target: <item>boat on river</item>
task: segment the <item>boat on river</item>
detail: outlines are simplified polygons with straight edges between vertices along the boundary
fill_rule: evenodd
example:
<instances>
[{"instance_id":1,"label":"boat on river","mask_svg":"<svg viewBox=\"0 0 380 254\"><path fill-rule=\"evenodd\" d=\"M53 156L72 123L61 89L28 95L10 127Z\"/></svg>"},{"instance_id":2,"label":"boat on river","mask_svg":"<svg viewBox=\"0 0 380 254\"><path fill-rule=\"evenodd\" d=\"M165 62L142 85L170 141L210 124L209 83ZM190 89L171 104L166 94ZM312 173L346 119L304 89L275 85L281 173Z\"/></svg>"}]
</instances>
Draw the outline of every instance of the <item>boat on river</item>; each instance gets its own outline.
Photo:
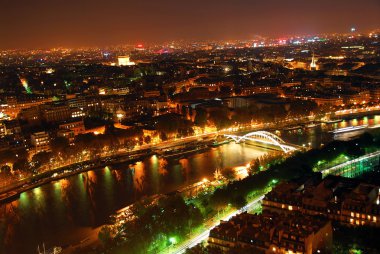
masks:
<instances>
[{"instance_id":1,"label":"boat on river","mask_svg":"<svg viewBox=\"0 0 380 254\"><path fill-rule=\"evenodd\" d=\"M368 125L362 125L360 126L353 126L347 127L336 129L332 131L329 131L334 134L339 134L349 132L364 130L368 128Z\"/></svg>"}]
</instances>

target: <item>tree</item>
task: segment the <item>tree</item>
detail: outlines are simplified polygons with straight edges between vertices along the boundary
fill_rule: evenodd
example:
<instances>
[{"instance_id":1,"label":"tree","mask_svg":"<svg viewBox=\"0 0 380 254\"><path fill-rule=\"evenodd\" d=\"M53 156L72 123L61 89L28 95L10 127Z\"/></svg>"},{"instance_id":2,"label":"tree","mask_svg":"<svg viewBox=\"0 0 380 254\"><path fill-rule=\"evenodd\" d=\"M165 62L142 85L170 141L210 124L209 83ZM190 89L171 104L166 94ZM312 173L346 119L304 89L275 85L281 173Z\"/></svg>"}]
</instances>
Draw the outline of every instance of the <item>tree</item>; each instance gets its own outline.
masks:
<instances>
[{"instance_id":1,"label":"tree","mask_svg":"<svg viewBox=\"0 0 380 254\"><path fill-rule=\"evenodd\" d=\"M151 137L149 136L145 136L144 141L146 144L150 144L151 142Z\"/></svg>"},{"instance_id":2,"label":"tree","mask_svg":"<svg viewBox=\"0 0 380 254\"><path fill-rule=\"evenodd\" d=\"M0 164L10 163L14 162L13 163L17 160L17 158L14 152L10 150L4 150L6 151L1 151L0 154Z\"/></svg>"},{"instance_id":3,"label":"tree","mask_svg":"<svg viewBox=\"0 0 380 254\"><path fill-rule=\"evenodd\" d=\"M237 195L236 197L232 198L231 203L234 207L239 209L240 208L246 205L247 203L246 199L241 195Z\"/></svg>"},{"instance_id":4,"label":"tree","mask_svg":"<svg viewBox=\"0 0 380 254\"><path fill-rule=\"evenodd\" d=\"M223 189L219 189L221 188L217 189L215 189L217 190L213 193L211 198L210 199L210 205L215 208L218 212L224 208L228 203L228 199L226 197L226 191Z\"/></svg>"},{"instance_id":5,"label":"tree","mask_svg":"<svg viewBox=\"0 0 380 254\"><path fill-rule=\"evenodd\" d=\"M25 172L29 169L29 165L28 160L24 158L19 158L21 159L16 160L14 164L13 165L13 170L17 170Z\"/></svg>"},{"instance_id":6,"label":"tree","mask_svg":"<svg viewBox=\"0 0 380 254\"><path fill-rule=\"evenodd\" d=\"M174 93L175 93L176 89L175 87L170 87L167 92L167 93L169 97L173 97Z\"/></svg>"},{"instance_id":7,"label":"tree","mask_svg":"<svg viewBox=\"0 0 380 254\"><path fill-rule=\"evenodd\" d=\"M196 111L195 120L194 118L194 123L198 126L203 128L203 126L204 128L207 122L207 113L204 109L200 108L197 108Z\"/></svg>"},{"instance_id":8,"label":"tree","mask_svg":"<svg viewBox=\"0 0 380 254\"><path fill-rule=\"evenodd\" d=\"M190 105L189 110L189 116L192 117L193 113L193 109Z\"/></svg>"},{"instance_id":9,"label":"tree","mask_svg":"<svg viewBox=\"0 0 380 254\"><path fill-rule=\"evenodd\" d=\"M101 242L104 245L102 246L109 247L112 243L112 231L110 226L103 226L100 230L98 234L98 237Z\"/></svg>"},{"instance_id":10,"label":"tree","mask_svg":"<svg viewBox=\"0 0 380 254\"><path fill-rule=\"evenodd\" d=\"M33 154L32 161L36 168L37 167L38 167L49 162L52 157L52 153L47 152L43 151L38 153L34 155Z\"/></svg>"},{"instance_id":11,"label":"tree","mask_svg":"<svg viewBox=\"0 0 380 254\"><path fill-rule=\"evenodd\" d=\"M226 108L218 108L210 113L210 118L218 129L222 129L228 127L231 123L230 119L228 117L228 109Z\"/></svg>"},{"instance_id":12,"label":"tree","mask_svg":"<svg viewBox=\"0 0 380 254\"><path fill-rule=\"evenodd\" d=\"M235 179L236 175L234 169L230 167L225 167L227 168L223 168L222 171L222 175L228 179L232 179L231 180Z\"/></svg>"},{"instance_id":13,"label":"tree","mask_svg":"<svg viewBox=\"0 0 380 254\"><path fill-rule=\"evenodd\" d=\"M181 114L184 116L186 116L187 112L187 109L185 105L182 105L181 110Z\"/></svg>"},{"instance_id":14,"label":"tree","mask_svg":"<svg viewBox=\"0 0 380 254\"><path fill-rule=\"evenodd\" d=\"M0 169L0 176L4 177L8 177L11 176L11 168L7 165L3 165Z\"/></svg>"},{"instance_id":15,"label":"tree","mask_svg":"<svg viewBox=\"0 0 380 254\"><path fill-rule=\"evenodd\" d=\"M191 131L192 123L188 120L184 119L181 115L175 114L165 114L167 115L162 115L156 118L157 123L156 126L157 131L164 133L167 135L170 134L178 134L178 133L182 134L191 133Z\"/></svg>"},{"instance_id":16,"label":"tree","mask_svg":"<svg viewBox=\"0 0 380 254\"><path fill-rule=\"evenodd\" d=\"M167 133L161 132L160 131L160 135L159 135L161 140L164 141L168 140L168 138L166 134Z\"/></svg>"},{"instance_id":17,"label":"tree","mask_svg":"<svg viewBox=\"0 0 380 254\"><path fill-rule=\"evenodd\" d=\"M12 150L5 150L0 152L0 164L10 163L14 163L16 161L21 158L27 158L28 154L26 150L24 149L20 149L16 151Z\"/></svg>"},{"instance_id":18,"label":"tree","mask_svg":"<svg viewBox=\"0 0 380 254\"><path fill-rule=\"evenodd\" d=\"M63 137L57 137L50 142L51 149L54 154L64 153L69 146L69 142L67 138Z\"/></svg>"}]
</instances>

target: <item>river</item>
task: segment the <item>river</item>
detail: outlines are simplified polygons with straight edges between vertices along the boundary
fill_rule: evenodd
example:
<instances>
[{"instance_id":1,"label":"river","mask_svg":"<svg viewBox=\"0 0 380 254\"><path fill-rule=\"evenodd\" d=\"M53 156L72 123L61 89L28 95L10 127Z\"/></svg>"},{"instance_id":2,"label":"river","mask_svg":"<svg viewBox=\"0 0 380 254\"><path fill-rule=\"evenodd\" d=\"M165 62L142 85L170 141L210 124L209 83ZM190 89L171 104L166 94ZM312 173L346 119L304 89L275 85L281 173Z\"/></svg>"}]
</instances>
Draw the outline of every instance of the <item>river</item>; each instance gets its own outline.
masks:
<instances>
[{"instance_id":1,"label":"river","mask_svg":"<svg viewBox=\"0 0 380 254\"><path fill-rule=\"evenodd\" d=\"M145 159L132 165L128 164L114 165L100 169L96 169L47 184L21 194L18 200L0 206L0 254L35 254L38 246L44 243L46 247L63 246L78 242L86 237L93 227L97 227L107 222L110 215L117 210L130 204L144 196L159 193L167 193L198 181L206 177L211 178L216 168L232 167L241 165L272 151L247 144L238 144L231 142L201 153L191 155L186 158L168 160L154 156ZM278 133L286 141L294 144L317 147L332 140L332 136L327 130L349 126L366 124L373 125L380 124L380 115L349 120L338 123L320 126L313 128L290 131L282 131Z\"/></svg>"}]
</instances>

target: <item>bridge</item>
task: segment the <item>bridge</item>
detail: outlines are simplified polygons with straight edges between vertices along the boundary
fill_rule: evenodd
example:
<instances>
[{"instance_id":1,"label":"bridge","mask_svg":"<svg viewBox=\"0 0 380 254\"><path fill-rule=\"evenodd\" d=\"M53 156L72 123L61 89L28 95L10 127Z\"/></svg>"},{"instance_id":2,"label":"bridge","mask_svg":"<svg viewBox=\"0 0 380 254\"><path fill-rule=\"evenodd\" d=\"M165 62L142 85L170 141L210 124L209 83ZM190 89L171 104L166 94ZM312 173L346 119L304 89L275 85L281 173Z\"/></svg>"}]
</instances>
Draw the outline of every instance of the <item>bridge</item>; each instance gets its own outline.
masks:
<instances>
[{"instance_id":1,"label":"bridge","mask_svg":"<svg viewBox=\"0 0 380 254\"><path fill-rule=\"evenodd\" d=\"M251 132L246 134L242 136L232 135L226 134L224 135L225 137L233 139L234 141L238 143L244 141L251 141L264 144L276 146L280 148L286 153L296 150L297 150L297 148L291 145L289 145L275 134L265 131L254 131L256 132Z\"/></svg>"},{"instance_id":2,"label":"bridge","mask_svg":"<svg viewBox=\"0 0 380 254\"><path fill-rule=\"evenodd\" d=\"M337 175L352 178L356 177L364 173L369 172L374 170L380 166L380 151L376 151L357 158L329 168L325 169L321 171L323 177L330 175Z\"/></svg>"}]
</instances>

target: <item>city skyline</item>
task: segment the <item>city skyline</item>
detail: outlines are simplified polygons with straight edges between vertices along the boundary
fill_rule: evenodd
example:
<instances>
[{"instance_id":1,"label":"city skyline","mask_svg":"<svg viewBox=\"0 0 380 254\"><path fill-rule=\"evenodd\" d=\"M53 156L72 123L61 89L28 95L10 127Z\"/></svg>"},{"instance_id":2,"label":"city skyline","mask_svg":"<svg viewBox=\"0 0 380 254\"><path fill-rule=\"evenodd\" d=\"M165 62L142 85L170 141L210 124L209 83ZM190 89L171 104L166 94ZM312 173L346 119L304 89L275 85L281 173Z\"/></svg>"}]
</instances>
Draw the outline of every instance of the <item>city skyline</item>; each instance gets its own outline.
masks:
<instances>
[{"instance_id":1,"label":"city skyline","mask_svg":"<svg viewBox=\"0 0 380 254\"><path fill-rule=\"evenodd\" d=\"M158 2L129 2L114 0L106 2L102 1L61 1L51 2L43 0L36 2L18 1L4 1L0 10L0 29L3 38L0 42L0 49L27 49L61 47L104 46L124 44L149 43L158 43L174 40L222 40L251 39L258 35L276 37L301 34L342 33L349 32L351 27L357 28L357 33L366 33L380 26L380 2L373 0L364 0L359 4L355 1L349 1L337 0L332 3L326 0L315 2L305 2L297 0L285 3L277 0L272 0L263 2L242 0L236 1L206 1L178 2L171 0L166 0Z\"/></svg>"}]
</instances>

